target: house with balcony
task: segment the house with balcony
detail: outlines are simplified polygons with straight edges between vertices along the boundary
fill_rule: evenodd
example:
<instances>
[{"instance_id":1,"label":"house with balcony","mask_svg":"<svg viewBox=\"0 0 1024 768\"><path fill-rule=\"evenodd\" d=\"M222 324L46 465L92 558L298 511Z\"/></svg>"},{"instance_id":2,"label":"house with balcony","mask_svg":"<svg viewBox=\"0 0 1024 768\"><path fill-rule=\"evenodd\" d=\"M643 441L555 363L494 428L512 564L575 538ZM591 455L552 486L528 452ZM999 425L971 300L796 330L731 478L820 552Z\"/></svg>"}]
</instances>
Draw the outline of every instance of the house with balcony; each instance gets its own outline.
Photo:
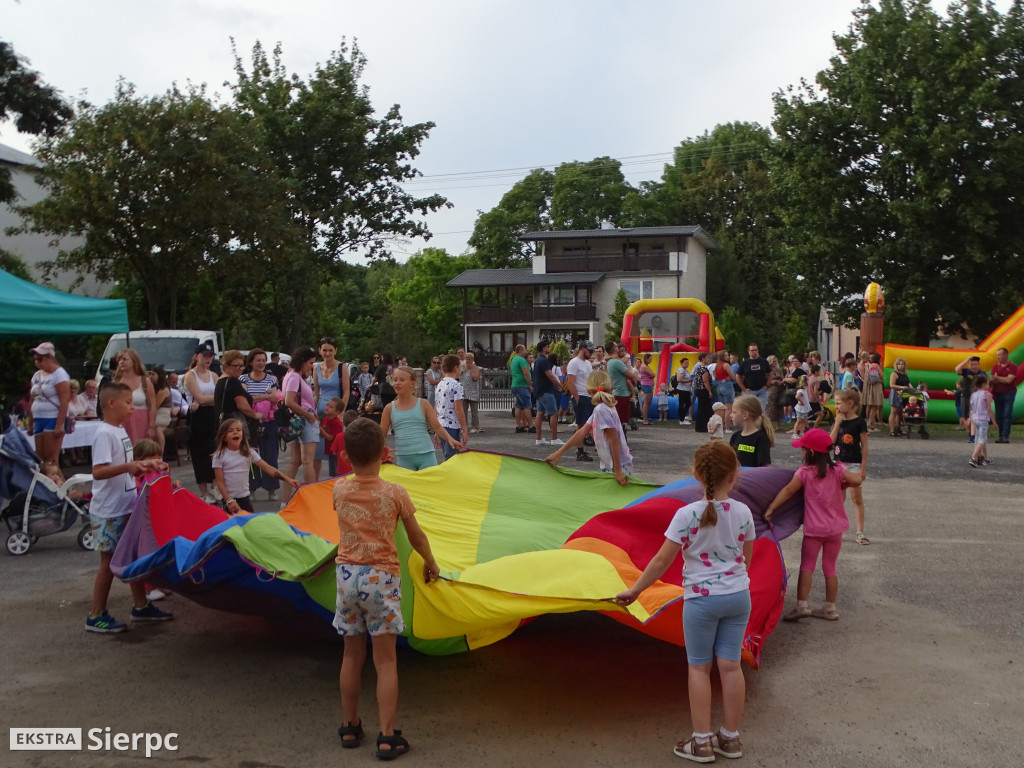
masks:
<instances>
[{"instance_id":1,"label":"house with balcony","mask_svg":"<svg viewBox=\"0 0 1024 768\"><path fill-rule=\"evenodd\" d=\"M630 302L641 299L688 297L706 300L706 269L708 254L720 245L699 226L652 227L530 232L519 239L536 243L531 267L520 269L477 269L465 271L447 283L448 287L462 291L464 345L469 349L483 349L477 360L486 367L503 367L516 344L534 344L539 338L564 339L573 347L582 339L605 343L605 324L614 310L615 295L622 288ZM653 336L689 332L683 325L693 319L684 314L650 317Z\"/></svg>"}]
</instances>

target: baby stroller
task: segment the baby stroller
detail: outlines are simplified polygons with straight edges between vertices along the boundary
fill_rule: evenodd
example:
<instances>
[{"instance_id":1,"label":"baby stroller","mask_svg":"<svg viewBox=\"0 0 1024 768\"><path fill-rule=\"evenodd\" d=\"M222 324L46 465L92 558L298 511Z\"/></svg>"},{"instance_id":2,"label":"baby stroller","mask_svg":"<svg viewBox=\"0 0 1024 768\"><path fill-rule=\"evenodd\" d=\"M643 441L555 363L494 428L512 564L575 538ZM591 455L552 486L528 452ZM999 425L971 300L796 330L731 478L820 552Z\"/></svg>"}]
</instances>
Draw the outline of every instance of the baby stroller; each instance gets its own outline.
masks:
<instances>
[{"instance_id":1,"label":"baby stroller","mask_svg":"<svg viewBox=\"0 0 1024 768\"><path fill-rule=\"evenodd\" d=\"M915 427L921 439L928 440L930 435L926 427L927 422L926 415L926 402L922 397L922 392L917 389L912 388L902 391L903 407L901 411L900 428L909 440ZM916 408L910 405L910 398L916 398Z\"/></svg>"},{"instance_id":2,"label":"baby stroller","mask_svg":"<svg viewBox=\"0 0 1024 768\"><path fill-rule=\"evenodd\" d=\"M82 521L77 540L82 549L95 550L96 543L88 517L88 497L73 498L68 494L74 486L93 481L90 474L74 475L59 486L40 471L40 462L26 436L13 423L0 436L0 502L10 501L0 514L0 518L6 523L9 533L6 542L6 550L12 555L25 555L39 537L64 532Z\"/></svg>"}]
</instances>

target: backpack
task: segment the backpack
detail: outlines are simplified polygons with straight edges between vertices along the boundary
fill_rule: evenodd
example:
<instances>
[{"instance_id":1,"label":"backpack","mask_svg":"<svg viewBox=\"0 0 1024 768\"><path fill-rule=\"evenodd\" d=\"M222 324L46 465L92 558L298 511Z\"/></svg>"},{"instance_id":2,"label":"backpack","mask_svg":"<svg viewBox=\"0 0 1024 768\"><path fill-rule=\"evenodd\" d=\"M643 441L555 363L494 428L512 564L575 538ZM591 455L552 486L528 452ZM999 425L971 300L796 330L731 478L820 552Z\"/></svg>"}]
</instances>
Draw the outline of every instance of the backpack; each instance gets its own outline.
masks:
<instances>
[{"instance_id":1,"label":"backpack","mask_svg":"<svg viewBox=\"0 0 1024 768\"><path fill-rule=\"evenodd\" d=\"M868 384L882 384L882 377L880 367L876 364L872 364L868 371Z\"/></svg>"}]
</instances>

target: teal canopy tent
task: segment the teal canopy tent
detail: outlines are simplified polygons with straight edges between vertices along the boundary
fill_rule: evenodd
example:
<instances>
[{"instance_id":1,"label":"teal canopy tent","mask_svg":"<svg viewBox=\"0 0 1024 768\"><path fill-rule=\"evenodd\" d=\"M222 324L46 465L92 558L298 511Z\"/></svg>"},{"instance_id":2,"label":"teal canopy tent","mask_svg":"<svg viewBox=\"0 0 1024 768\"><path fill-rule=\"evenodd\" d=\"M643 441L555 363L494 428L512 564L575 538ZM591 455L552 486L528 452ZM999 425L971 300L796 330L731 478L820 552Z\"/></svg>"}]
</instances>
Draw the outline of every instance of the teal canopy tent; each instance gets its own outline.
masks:
<instances>
[{"instance_id":1,"label":"teal canopy tent","mask_svg":"<svg viewBox=\"0 0 1024 768\"><path fill-rule=\"evenodd\" d=\"M40 338L63 335L110 334L129 331L127 307L125 300L101 299L73 295L31 283L0 270L0 338L29 336Z\"/></svg>"}]
</instances>

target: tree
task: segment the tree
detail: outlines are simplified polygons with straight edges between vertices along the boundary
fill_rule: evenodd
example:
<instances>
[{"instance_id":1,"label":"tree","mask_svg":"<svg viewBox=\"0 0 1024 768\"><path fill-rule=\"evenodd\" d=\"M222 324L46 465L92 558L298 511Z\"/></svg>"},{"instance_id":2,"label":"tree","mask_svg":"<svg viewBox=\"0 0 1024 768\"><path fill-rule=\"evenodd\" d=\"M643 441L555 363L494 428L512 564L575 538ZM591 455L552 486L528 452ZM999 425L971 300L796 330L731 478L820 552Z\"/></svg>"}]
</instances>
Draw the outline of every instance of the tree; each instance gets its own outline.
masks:
<instances>
[{"instance_id":1,"label":"tree","mask_svg":"<svg viewBox=\"0 0 1024 768\"><path fill-rule=\"evenodd\" d=\"M613 311L605 325L605 346L608 347L613 342L619 342L622 338L624 315L630 304L629 300L624 290L620 288L615 295Z\"/></svg>"},{"instance_id":2,"label":"tree","mask_svg":"<svg viewBox=\"0 0 1024 768\"><path fill-rule=\"evenodd\" d=\"M517 239L529 232L546 230L551 228L549 211L554 179L553 173L543 169L536 169L512 186L491 211L479 213L468 243L483 268L509 268L529 266L531 258L534 254L533 243Z\"/></svg>"},{"instance_id":3,"label":"tree","mask_svg":"<svg viewBox=\"0 0 1024 768\"><path fill-rule=\"evenodd\" d=\"M440 194L418 199L405 191L401 184L421 174L408 162L416 157L434 124L430 122L404 126L397 103L380 118L375 117L367 86L359 84L366 62L357 46L342 45L323 65L318 64L308 81L286 71L279 45L269 57L259 42L252 50L251 69L247 71L236 51L237 82L232 88L236 104L259 134L261 146L289 191L279 200L300 233L285 258L278 261L276 303L294 344L302 337L306 319L309 285L324 279L326 270L346 253L358 250L371 258L388 256L390 241L397 237L430 237L426 224L413 218L449 205Z\"/></svg>"},{"instance_id":4,"label":"tree","mask_svg":"<svg viewBox=\"0 0 1024 768\"><path fill-rule=\"evenodd\" d=\"M18 55L8 42L0 41L0 123L6 122L14 115L15 126L19 132L35 135L53 136L74 113L55 88L43 83L38 73L27 68L28 61ZM10 179L10 169L0 165L0 203L9 203L15 199L16 193Z\"/></svg>"},{"instance_id":5,"label":"tree","mask_svg":"<svg viewBox=\"0 0 1024 768\"><path fill-rule=\"evenodd\" d=\"M621 170L621 162L605 155L586 162L575 161L562 164L556 169L553 182L550 209L552 228L560 230L587 229L599 228L604 220L617 225L621 223L623 204L631 188L626 182Z\"/></svg>"},{"instance_id":6,"label":"tree","mask_svg":"<svg viewBox=\"0 0 1024 768\"><path fill-rule=\"evenodd\" d=\"M698 224L712 234L722 247L708 257L707 280L707 303L716 313L729 305L762 319L766 327L780 327L791 299L783 266L773 243L773 233L776 223L771 196L771 180L767 165L773 138L768 129L755 123L734 122L720 125L698 137L686 139L675 148L672 163L666 165L660 183L645 183L627 200L626 209L635 220L646 226Z\"/></svg>"},{"instance_id":7,"label":"tree","mask_svg":"<svg viewBox=\"0 0 1024 768\"><path fill-rule=\"evenodd\" d=\"M469 243L481 265L489 268L528 267L534 252L532 243L519 241L520 237L532 231L598 228L606 220L619 225L624 223L624 206L632 191L621 171L621 162L609 157L601 157L585 162L575 161L561 164L553 172L537 168L514 185L491 211L479 213Z\"/></svg>"},{"instance_id":8,"label":"tree","mask_svg":"<svg viewBox=\"0 0 1024 768\"><path fill-rule=\"evenodd\" d=\"M406 333L407 342L413 340L422 341L428 356L439 350L459 344L461 340L462 312L459 292L446 287L446 283L467 269L476 268L478 263L472 255L451 256L443 249L427 248L412 256L407 263L413 274L411 279L392 283L385 294L390 305L410 308L415 319L417 334Z\"/></svg>"},{"instance_id":9,"label":"tree","mask_svg":"<svg viewBox=\"0 0 1024 768\"><path fill-rule=\"evenodd\" d=\"M756 318L745 314L733 306L728 306L715 316L715 321L725 340L726 347L729 351L736 352L742 359L749 344L757 343L769 350L777 349L764 338L763 329Z\"/></svg>"},{"instance_id":10,"label":"tree","mask_svg":"<svg viewBox=\"0 0 1024 768\"><path fill-rule=\"evenodd\" d=\"M40 178L50 194L37 204L15 208L25 221L20 230L48 234L58 238L72 235L82 238L82 245L60 253L45 269L92 273L101 281L134 281L145 294L150 328L176 327L179 297L213 262L235 260L228 272L259 283L260 272L251 245L268 242L273 221L288 229L272 207L285 191L260 172L260 158L250 132L234 111L211 104L201 88L173 89L158 97L139 97L130 83L120 81L112 101L99 108L81 103L74 118L53 136L42 140L37 152L44 165Z\"/></svg>"},{"instance_id":11,"label":"tree","mask_svg":"<svg viewBox=\"0 0 1024 768\"><path fill-rule=\"evenodd\" d=\"M806 82L776 94L774 126L778 139L772 165L787 253L795 274L802 274L843 322L856 320L844 297L861 294L869 281L879 281L888 295L886 313L895 325L913 329L914 343L927 344L937 329L984 334L1024 301L1024 216L1020 216L1020 180L1024 167L1024 137L1021 120L1024 86L1019 69L1024 42L1024 9L1016 0L1005 17L981 0L955 0L944 18L935 13L927 0L882 0L874 4L863 1L847 34L834 36L837 52L813 84Z\"/></svg>"}]
</instances>

